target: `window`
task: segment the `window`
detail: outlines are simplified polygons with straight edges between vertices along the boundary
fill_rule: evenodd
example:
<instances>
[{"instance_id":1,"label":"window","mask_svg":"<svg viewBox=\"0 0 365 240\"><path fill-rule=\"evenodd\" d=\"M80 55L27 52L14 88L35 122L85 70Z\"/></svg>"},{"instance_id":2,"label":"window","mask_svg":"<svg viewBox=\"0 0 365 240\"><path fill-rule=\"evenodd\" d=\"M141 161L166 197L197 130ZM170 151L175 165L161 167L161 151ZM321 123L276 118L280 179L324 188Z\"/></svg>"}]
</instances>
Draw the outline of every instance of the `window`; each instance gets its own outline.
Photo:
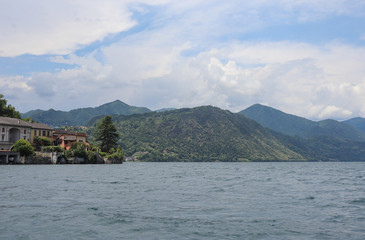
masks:
<instances>
[{"instance_id":1,"label":"window","mask_svg":"<svg viewBox=\"0 0 365 240\"><path fill-rule=\"evenodd\" d=\"M39 132L38 136L41 136L41 130L39 130Z\"/></svg>"},{"instance_id":2,"label":"window","mask_svg":"<svg viewBox=\"0 0 365 240\"><path fill-rule=\"evenodd\" d=\"M2 141L5 141L5 135L2 135Z\"/></svg>"},{"instance_id":3,"label":"window","mask_svg":"<svg viewBox=\"0 0 365 240\"><path fill-rule=\"evenodd\" d=\"M24 130L24 134L26 134L26 130Z\"/></svg>"},{"instance_id":4,"label":"window","mask_svg":"<svg viewBox=\"0 0 365 240\"><path fill-rule=\"evenodd\" d=\"M5 132L5 128L2 128L2 132Z\"/></svg>"},{"instance_id":5,"label":"window","mask_svg":"<svg viewBox=\"0 0 365 240\"><path fill-rule=\"evenodd\" d=\"M43 132L42 136L46 136L46 131L43 131Z\"/></svg>"},{"instance_id":6,"label":"window","mask_svg":"<svg viewBox=\"0 0 365 240\"><path fill-rule=\"evenodd\" d=\"M26 140L26 136L24 136L24 140Z\"/></svg>"},{"instance_id":7,"label":"window","mask_svg":"<svg viewBox=\"0 0 365 240\"><path fill-rule=\"evenodd\" d=\"M50 131L47 131L47 136L50 137Z\"/></svg>"}]
</instances>

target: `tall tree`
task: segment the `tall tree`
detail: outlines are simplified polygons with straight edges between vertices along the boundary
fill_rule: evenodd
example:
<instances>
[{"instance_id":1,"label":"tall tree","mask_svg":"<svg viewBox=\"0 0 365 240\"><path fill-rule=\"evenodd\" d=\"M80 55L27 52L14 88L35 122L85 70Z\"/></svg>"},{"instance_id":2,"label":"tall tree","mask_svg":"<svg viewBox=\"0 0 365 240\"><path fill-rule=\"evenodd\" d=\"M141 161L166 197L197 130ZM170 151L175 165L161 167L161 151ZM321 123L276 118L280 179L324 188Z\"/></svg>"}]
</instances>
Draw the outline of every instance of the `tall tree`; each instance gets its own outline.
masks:
<instances>
[{"instance_id":1,"label":"tall tree","mask_svg":"<svg viewBox=\"0 0 365 240\"><path fill-rule=\"evenodd\" d=\"M101 151L106 152L107 152L112 148L116 146L119 135L117 132L117 127L113 124L111 116L105 116L97 126L95 134L96 136L96 141L100 142Z\"/></svg>"},{"instance_id":2,"label":"tall tree","mask_svg":"<svg viewBox=\"0 0 365 240\"><path fill-rule=\"evenodd\" d=\"M15 108L10 105L7 105L7 100L2 97L4 97L1 93L0 96L0 116L4 117L17 118L21 119L21 115L17 110L16 112Z\"/></svg>"}]
</instances>

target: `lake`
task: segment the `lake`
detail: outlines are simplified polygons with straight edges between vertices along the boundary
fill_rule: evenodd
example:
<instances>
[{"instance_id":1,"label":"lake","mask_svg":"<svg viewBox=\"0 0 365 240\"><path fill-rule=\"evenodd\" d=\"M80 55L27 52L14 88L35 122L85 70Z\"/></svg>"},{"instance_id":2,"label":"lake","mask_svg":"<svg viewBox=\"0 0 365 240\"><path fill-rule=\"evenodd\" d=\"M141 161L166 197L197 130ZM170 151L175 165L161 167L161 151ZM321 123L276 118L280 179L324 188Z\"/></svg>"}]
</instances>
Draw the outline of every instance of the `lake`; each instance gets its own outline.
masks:
<instances>
[{"instance_id":1,"label":"lake","mask_svg":"<svg viewBox=\"0 0 365 240\"><path fill-rule=\"evenodd\" d=\"M365 239L365 163L354 162L338 163L305 162L289 163L281 162L267 163L150 163L129 162L119 165L0 165L0 239L193 239Z\"/></svg>"}]
</instances>

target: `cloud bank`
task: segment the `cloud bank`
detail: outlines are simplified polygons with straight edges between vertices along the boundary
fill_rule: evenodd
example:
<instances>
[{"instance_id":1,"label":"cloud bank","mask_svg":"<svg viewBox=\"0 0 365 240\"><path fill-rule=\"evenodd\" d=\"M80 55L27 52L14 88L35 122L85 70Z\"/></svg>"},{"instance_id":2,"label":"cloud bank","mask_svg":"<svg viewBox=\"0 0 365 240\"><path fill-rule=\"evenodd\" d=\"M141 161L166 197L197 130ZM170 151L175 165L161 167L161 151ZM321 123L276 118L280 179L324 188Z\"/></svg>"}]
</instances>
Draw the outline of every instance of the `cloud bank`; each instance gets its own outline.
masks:
<instances>
[{"instance_id":1,"label":"cloud bank","mask_svg":"<svg viewBox=\"0 0 365 240\"><path fill-rule=\"evenodd\" d=\"M66 110L82 107L95 106L118 99L130 104L157 109L165 107L193 107L203 105L213 105L236 112L256 103L265 104L287 112L313 119L323 119L328 118L345 119L357 116L365 117L365 67L365 46L343 40L344 34L338 37L315 42L304 39L272 39L264 33L268 29L276 29L278 35L296 34L286 32L280 33L282 26L300 26L338 17L364 18L365 4L361 1L306 1L214 1L107 1L101 5L99 1L65 1L58 5L37 1L40 7L21 5L25 8L34 10L22 17L19 11L17 20L9 20L0 26L0 31L7 33L0 38L0 56L16 56L24 54L47 55L51 63L69 64L70 68L47 72L38 72L28 75L0 76L0 88L11 103L23 111L38 108L52 108ZM81 55L75 51L98 40L100 45ZM8 9L16 8L16 2L12 1ZM359 31L358 40L364 37ZM30 39L24 44L21 39Z\"/></svg>"}]
</instances>

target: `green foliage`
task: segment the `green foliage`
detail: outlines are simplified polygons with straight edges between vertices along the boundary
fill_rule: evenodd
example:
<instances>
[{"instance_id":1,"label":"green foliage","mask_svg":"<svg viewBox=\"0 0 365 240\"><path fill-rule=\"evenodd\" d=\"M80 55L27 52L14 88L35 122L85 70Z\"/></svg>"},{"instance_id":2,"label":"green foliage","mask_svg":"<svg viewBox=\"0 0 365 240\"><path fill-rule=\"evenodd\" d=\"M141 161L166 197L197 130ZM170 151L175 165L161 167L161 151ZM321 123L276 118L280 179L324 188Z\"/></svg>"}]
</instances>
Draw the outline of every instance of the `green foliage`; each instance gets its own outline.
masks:
<instances>
[{"instance_id":1,"label":"green foliage","mask_svg":"<svg viewBox=\"0 0 365 240\"><path fill-rule=\"evenodd\" d=\"M43 137L35 136L33 140L33 141L35 145L36 150L38 151L40 150L42 146L51 146L52 144L51 140L49 138Z\"/></svg>"},{"instance_id":2,"label":"green foliage","mask_svg":"<svg viewBox=\"0 0 365 240\"><path fill-rule=\"evenodd\" d=\"M21 118L21 114L17 111L16 111L14 107L13 107L9 104L8 106L7 104L7 100L3 98L5 96L1 94L0 95L0 116L3 117L17 118L19 119Z\"/></svg>"},{"instance_id":3,"label":"green foliage","mask_svg":"<svg viewBox=\"0 0 365 240\"><path fill-rule=\"evenodd\" d=\"M87 157L87 153L85 149L86 148L84 143L80 142L73 142L72 144L71 142L71 147L70 149L66 151L66 156L71 157L76 157L85 158Z\"/></svg>"},{"instance_id":4,"label":"green foliage","mask_svg":"<svg viewBox=\"0 0 365 240\"><path fill-rule=\"evenodd\" d=\"M235 114L212 107L200 107L191 109L184 109L159 113L150 113L128 116L114 116L113 118L119 132L124 135L117 143L122 146L127 156L133 156L135 160L146 161L306 161L365 161L365 142L330 136L316 136L308 138L295 137L282 134L262 127L254 121L247 118L241 114ZM95 127L91 126L87 135L92 137ZM332 133L339 134L344 131L340 128ZM324 125L330 126L333 122L324 121Z\"/></svg>"},{"instance_id":5,"label":"green foliage","mask_svg":"<svg viewBox=\"0 0 365 240\"><path fill-rule=\"evenodd\" d=\"M21 139L14 143L14 145L12 147L12 151L19 152L21 156L27 156L32 155L34 154L34 150L30 143L27 140Z\"/></svg>"},{"instance_id":6,"label":"green foliage","mask_svg":"<svg viewBox=\"0 0 365 240\"><path fill-rule=\"evenodd\" d=\"M68 112L62 111L57 111L52 109L45 111L39 110L35 110L22 114L22 118L30 117L35 120L46 124L52 126L78 126L85 125L91 118L104 115L128 115L140 113L151 112L148 108L130 106L118 100L110 103L107 103L95 108L83 108L72 110Z\"/></svg>"},{"instance_id":7,"label":"green foliage","mask_svg":"<svg viewBox=\"0 0 365 240\"><path fill-rule=\"evenodd\" d=\"M326 136L322 136L310 138L306 139L298 137L292 137L278 133L274 133L285 145L294 151L299 153L305 157L309 161L365 161L365 142L361 141L357 141L347 140L341 138L337 138Z\"/></svg>"},{"instance_id":8,"label":"green foliage","mask_svg":"<svg viewBox=\"0 0 365 240\"><path fill-rule=\"evenodd\" d=\"M285 146L268 131L255 122L246 118L240 114L236 114L213 107L208 106L190 109L186 109L157 113L149 113L137 115L125 116L114 116L113 118L119 132L123 137L119 140L118 144L122 146L127 156L131 156L137 152L148 152L138 158L142 161L239 161L243 159L249 161L272 160L305 160L300 154L296 153ZM89 129L88 135L92 135L93 127Z\"/></svg>"},{"instance_id":9,"label":"green foliage","mask_svg":"<svg viewBox=\"0 0 365 240\"><path fill-rule=\"evenodd\" d=\"M94 151L86 151L87 164L88 163L96 163L96 156Z\"/></svg>"},{"instance_id":10,"label":"green foliage","mask_svg":"<svg viewBox=\"0 0 365 240\"><path fill-rule=\"evenodd\" d=\"M124 153L122 152L114 152L116 153L108 154L104 157L107 157L108 159L123 160L124 158Z\"/></svg>"},{"instance_id":11,"label":"green foliage","mask_svg":"<svg viewBox=\"0 0 365 240\"><path fill-rule=\"evenodd\" d=\"M21 119L26 122L32 122L32 118L28 117L26 118Z\"/></svg>"},{"instance_id":12,"label":"green foliage","mask_svg":"<svg viewBox=\"0 0 365 240\"><path fill-rule=\"evenodd\" d=\"M111 116L105 116L100 122L97 126L96 129L95 134L96 138L94 139L100 143L101 151L104 152L108 152L113 148L116 146L118 140L119 134L118 134L116 126L113 124Z\"/></svg>"},{"instance_id":13,"label":"green foliage","mask_svg":"<svg viewBox=\"0 0 365 240\"><path fill-rule=\"evenodd\" d=\"M46 146L43 148L43 152L63 152L64 150L65 149L60 146Z\"/></svg>"}]
</instances>

